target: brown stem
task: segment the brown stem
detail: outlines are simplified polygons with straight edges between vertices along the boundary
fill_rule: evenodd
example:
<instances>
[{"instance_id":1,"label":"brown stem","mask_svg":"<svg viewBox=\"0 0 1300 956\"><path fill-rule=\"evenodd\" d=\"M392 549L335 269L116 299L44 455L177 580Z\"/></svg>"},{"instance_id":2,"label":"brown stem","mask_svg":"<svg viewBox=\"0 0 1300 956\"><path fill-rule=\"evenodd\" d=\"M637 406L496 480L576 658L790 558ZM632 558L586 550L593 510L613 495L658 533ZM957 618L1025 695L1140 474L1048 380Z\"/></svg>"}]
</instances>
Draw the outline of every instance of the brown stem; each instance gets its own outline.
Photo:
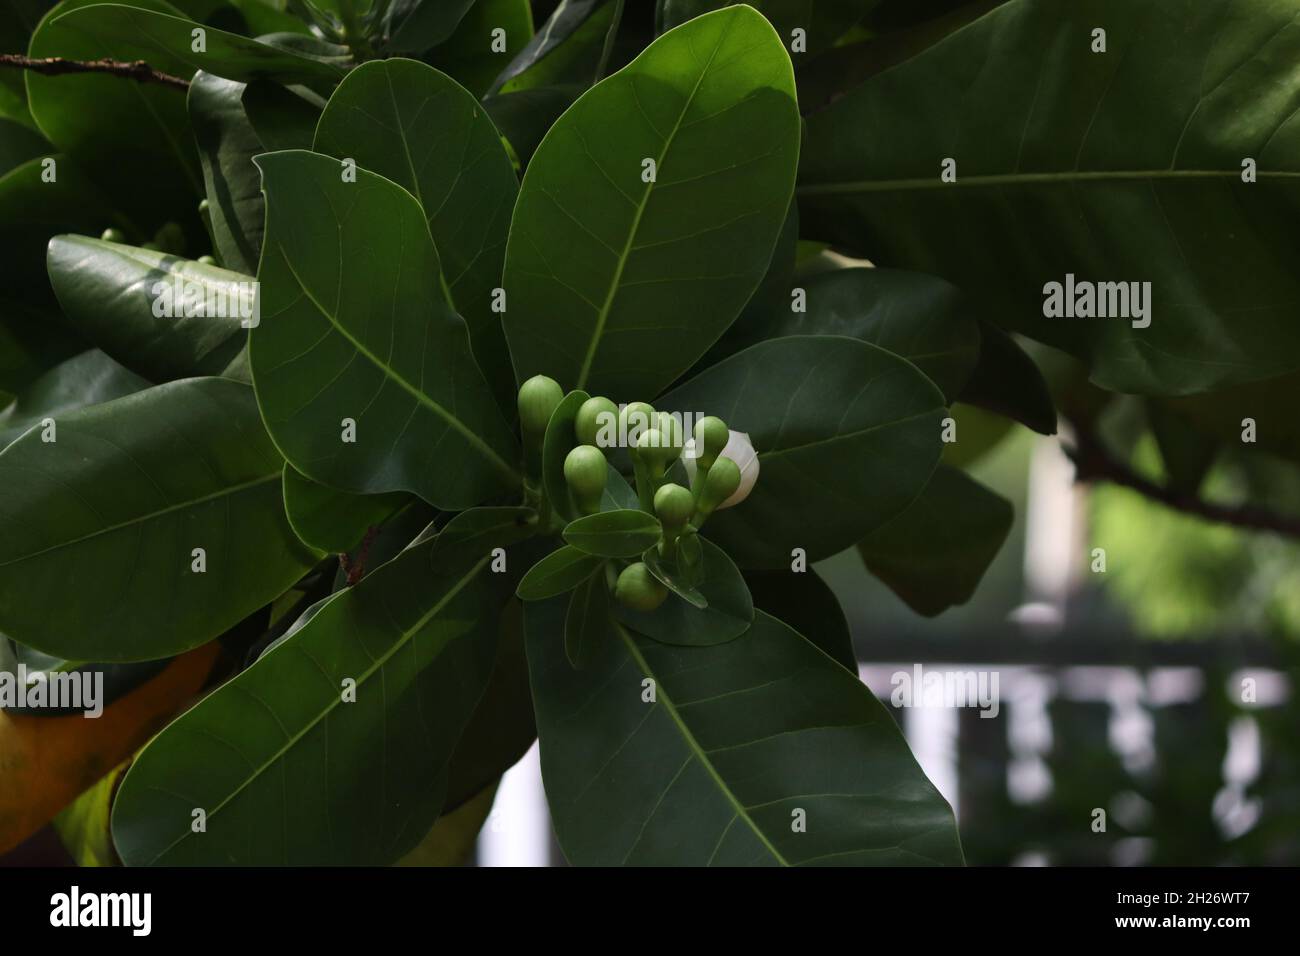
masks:
<instances>
[{"instance_id":1,"label":"brown stem","mask_svg":"<svg viewBox=\"0 0 1300 956\"><path fill-rule=\"evenodd\" d=\"M6 53L0 55L0 66L16 67L45 75L65 75L83 73L102 73L143 82L151 82L186 90L190 83L185 79L155 70L146 61L121 61L106 59L87 61L68 60L60 57L34 58L18 54Z\"/></svg>"},{"instance_id":2,"label":"brown stem","mask_svg":"<svg viewBox=\"0 0 1300 956\"><path fill-rule=\"evenodd\" d=\"M1109 453L1100 439L1080 418L1069 417L1074 436L1074 447L1064 446L1065 451L1074 463L1076 470L1076 481L1084 483L1104 481L1128 488L1168 507L1213 522L1225 524L1253 531L1271 532L1300 539L1300 518L1250 506L1231 507L1207 501L1194 494L1170 489L1141 476Z\"/></svg>"}]
</instances>

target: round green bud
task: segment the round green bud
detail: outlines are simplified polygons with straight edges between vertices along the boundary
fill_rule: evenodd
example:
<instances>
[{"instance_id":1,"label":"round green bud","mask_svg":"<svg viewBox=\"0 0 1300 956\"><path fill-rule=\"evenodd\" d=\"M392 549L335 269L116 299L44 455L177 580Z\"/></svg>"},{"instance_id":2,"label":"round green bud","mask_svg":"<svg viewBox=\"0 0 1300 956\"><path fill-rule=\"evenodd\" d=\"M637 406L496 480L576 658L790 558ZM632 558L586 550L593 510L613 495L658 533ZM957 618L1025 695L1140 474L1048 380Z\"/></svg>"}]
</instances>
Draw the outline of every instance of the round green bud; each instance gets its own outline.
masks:
<instances>
[{"instance_id":1,"label":"round green bud","mask_svg":"<svg viewBox=\"0 0 1300 956\"><path fill-rule=\"evenodd\" d=\"M668 412L659 412L657 416L657 427L667 446L675 450L679 453L684 445L684 439L681 421L680 417Z\"/></svg>"},{"instance_id":2,"label":"round green bud","mask_svg":"<svg viewBox=\"0 0 1300 956\"><path fill-rule=\"evenodd\" d=\"M656 477L662 475L670 463L678 457L680 449L671 447L665 437L658 429L653 428L641 433L633 453L643 462L647 464Z\"/></svg>"},{"instance_id":3,"label":"round green bud","mask_svg":"<svg viewBox=\"0 0 1300 956\"><path fill-rule=\"evenodd\" d=\"M216 266L216 261L211 255L204 255L199 257L196 261L205 265Z\"/></svg>"},{"instance_id":4,"label":"round green bud","mask_svg":"<svg viewBox=\"0 0 1300 956\"><path fill-rule=\"evenodd\" d=\"M600 447L598 438L603 430L608 434L613 433L614 441L609 444L617 444L617 428L619 420L619 410L611 400L601 395L589 399L581 405L575 418L575 435L578 443Z\"/></svg>"},{"instance_id":5,"label":"round green bud","mask_svg":"<svg viewBox=\"0 0 1300 956\"><path fill-rule=\"evenodd\" d=\"M631 564L620 573L617 579L614 591L615 598L627 607L644 612L654 611L664 602L668 594L667 588L653 576L648 567L642 561Z\"/></svg>"},{"instance_id":6,"label":"round green bud","mask_svg":"<svg viewBox=\"0 0 1300 956\"><path fill-rule=\"evenodd\" d=\"M522 383L518 393L518 407L521 425L525 434L536 436L542 435L546 429L552 414L564 397L564 393L556 381L545 375L537 375Z\"/></svg>"},{"instance_id":7,"label":"round green bud","mask_svg":"<svg viewBox=\"0 0 1300 956\"><path fill-rule=\"evenodd\" d=\"M728 443L730 434L726 423L718 417L708 416L697 421L694 430L696 461L700 468L707 470L711 468Z\"/></svg>"},{"instance_id":8,"label":"round green bud","mask_svg":"<svg viewBox=\"0 0 1300 956\"><path fill-rule=\"evenodd\" d=\"M125 234L117 228L109 227L104 230L100 237L102 241L117 243L121 244L127 241Z\"/></svg>"},{"instance_id":9,"label":"round green bud","mask_svg":"<svg viewBox=\"0 0 1300 956\"><path fill-rule=\"evenodd\" d=\"M590 445L579 445L570 450L564 461L563 469L566 482L575 502L583 512L592 513L599 509L600 500L606 484L608 474L606 460L600 450Z\"/></svg>"},{"instance_id":10,"label":"round green bud","mask_svg":"<svg viewBox=\"0 0 1300 956\"><path fill-rule=\"evenodd\" d=\"M654 497L655 512L666 529L677 530L683 527L691 518L694 508L693 496L688 489L673 483L667 483L658 489Z\"/></svg>"},{"instance_id":11,"label":"round green bud","mask_svg":"<svg viewBox=\"0 0 1300 956\"><path fill-rule=\"evenodd\" d=\"M709 514L736 492L741 484L741 472L739 467L732 459L723 457L716 460L706 474L699 502L700 511L705 515Z\"/></svg>"},{"instance_id":12,"label":"round green bud","mask_svg":"<svg viewBox=\"0 0 1300 956\"><path fill-rule=\"evenodd\" d=\"M198 205L199 212L205 215L209 213L210 207L210 202L205 198L200 201Z\"/></svg>"},{"instance_id":13,"label":"round green bud","mask_svg":"<svg viewBox=\"0 0 1300 956\"><path fill-rule=\"evenodd\" d=\"M630 447L636 447L640 434L646 430L655 427L655 411L652 406L644 402L633 402L624 406L620 413L619 424L620 436L625 437Z\"/></svg>"}]
</instances>

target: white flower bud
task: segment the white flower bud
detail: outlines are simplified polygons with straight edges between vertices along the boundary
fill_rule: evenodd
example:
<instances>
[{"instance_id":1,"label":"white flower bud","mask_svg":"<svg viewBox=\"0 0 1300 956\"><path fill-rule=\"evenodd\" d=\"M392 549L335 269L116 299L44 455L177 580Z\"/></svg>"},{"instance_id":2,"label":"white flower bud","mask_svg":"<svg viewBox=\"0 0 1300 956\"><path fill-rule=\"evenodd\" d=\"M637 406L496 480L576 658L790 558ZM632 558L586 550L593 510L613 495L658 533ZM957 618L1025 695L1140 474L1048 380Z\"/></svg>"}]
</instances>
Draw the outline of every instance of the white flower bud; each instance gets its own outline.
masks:
<instances>
[{"instance_id":1,"label":"white flower bud","mask_svg":"<svg viewBox=\"0 0 1300 956\"><path fill-rule=\"evenodd\" d=\"M748 497L758 477L760 469L760 462L747 433L730 430L727 444L719 456L732 459L741 471L741 483L738 489L719 506L719 510L739 504ZM697 459L693 452L695 439L691 439L687 444L682 460L693 488L697 472Z\"/></svg>"}]
</instances>

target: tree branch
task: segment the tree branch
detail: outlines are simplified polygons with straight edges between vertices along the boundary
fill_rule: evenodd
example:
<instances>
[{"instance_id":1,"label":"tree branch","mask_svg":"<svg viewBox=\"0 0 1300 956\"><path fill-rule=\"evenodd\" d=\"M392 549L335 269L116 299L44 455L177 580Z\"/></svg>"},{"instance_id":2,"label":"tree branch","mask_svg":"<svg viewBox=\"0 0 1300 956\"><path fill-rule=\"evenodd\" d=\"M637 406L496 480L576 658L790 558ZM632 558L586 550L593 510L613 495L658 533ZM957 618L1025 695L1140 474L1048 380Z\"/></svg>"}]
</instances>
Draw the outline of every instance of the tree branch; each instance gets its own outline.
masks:
<instances>
[{"instance_id":1,"label":"tree branch","mask_svg":"<svg viewBox=\"0 0 1300 956\"><path fill-rule=\"evenodd\" d=\"M1300 518L1250 506L1231 507L1207 501L1194 494L1173 490L1147 479L1110 454L1098 436L1078 418L1068 417L1074 436L1074 447L1063 444L1064 451L1076 467L1076 481L1083 483L1104 481L1124 487L1175 510L1210 521L1253 531L1271 532L1300 539Z\"/></svg>"},{"instance_id":2,"label":"tree branch","mask_svg":"<svg viewBox=\"0 0 1300 956\"><path fill-rule=\"evenodd\" d=\"M65 75L83 73L101 73L148 83L156 83L184 90L188 90L189 82L185 79L155 70L146 61L121 61L106 59L87 61L76 61L57 57L33 58L18 54L0 54L0 66L16 67L45 75Z\"/></svg>"}]
</instances>

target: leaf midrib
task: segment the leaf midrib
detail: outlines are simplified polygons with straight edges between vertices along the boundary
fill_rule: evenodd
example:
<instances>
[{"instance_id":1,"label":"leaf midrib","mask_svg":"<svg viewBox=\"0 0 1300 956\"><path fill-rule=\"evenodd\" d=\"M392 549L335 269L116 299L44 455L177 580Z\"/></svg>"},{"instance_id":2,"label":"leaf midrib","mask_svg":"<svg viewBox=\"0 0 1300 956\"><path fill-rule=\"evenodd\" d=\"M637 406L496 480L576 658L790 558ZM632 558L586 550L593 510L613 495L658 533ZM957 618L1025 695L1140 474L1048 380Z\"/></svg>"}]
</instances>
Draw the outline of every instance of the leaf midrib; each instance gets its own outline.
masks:
<instances>
[{"instance_id":1,"label":"leaf midrib","mask_svg":"<svg viewBox=\"0 0 1300 956\"><path fill-rule=\"evenodd\" d=\"M942 182L936 177L897 179L857 180L804 184L797 187L796 194L809 196L937 189L980 188L1014 185L1107 181L1240 178L1241 170L1160 170L1069 171L1042 173L1016 173L961 177L951 183ZM1257 179L1300 179L1300 171L1257 171Z\"/></svg>"},{"instance_id":2,"label":"leaf midrib","mask_svg":"<svg viewBox=\"0 0 1300 956\"><path fill-rule=\"evenodd\" d=\"M261 478L225 487L204 496L173 504L148 514L136 516L129 519L72 539L60 542L40 550L24 554L0 563L0 568L34 558L139 524L143 523L176 511L193 507L228 496L237 494L249 488L280 479L282 468L277 467L276 471Z\"/></svg>"},{"instance_id":3,"label":"leaf midrib","mask_svg":"<svg viewBox=\"0 0 1300 956\"><path fill-rule=\"evenodd\" d=\"M305 297L340 335L390 379L423 405L439 416L491 464L507 477L512 484L517 484L522 480L518 473L499 455L457 417L405 379L348 331L342 324L313 294L297 273L284 248L281 244L279 250L281 258Z\"/></svg>"},{"instance_id":4,"label":"leaf midrib","mask_svg":"<svg viewBox=\"0 0 1300 956\"><path fill-rule=\"evenodd\" d=\"M654 680L657 690L657 699L665 705L666 711L679 730L692 755L711 777L720 791L734 808L736 818L742 818L781 866L790 866L789 862L772 843L749 814L747 809L726 783L708 758L708 753L700 744L682 718L664 688L663 684L640 652L634 640L623 625L614 621L614 626L635 662L647 676Z\"/></svg>"},{"instance_id":5,"label":"leaf midrib","mask_svg":"<svg viewBox=\"0 0 1300 956\"><path fill-rule=\"evenodd\" d=\"M359 688L399 650L470 583L491 560L491 554L481 559L427 612L409 630L402 630L390 650L374 660L368 668L360 673L355 685ZM242 792L263 773L278 762L286 753L319 724L342 702L342 694L332 694L328 705L323 709L299 731L287 739L281 747L242 781L229 795L221 800L207 815L207 819L211 819ZM149 865L156 862L191 836L194 832L187 828L182 835L152 858Z\"/></svg>"},{"instance_id":6,"label":"leaf midrib","mask_svg":"<svg viewBox=\"0 0 1300 956\"><path fill-rule=\"evenodd\" d=\"M618 258L605 299L597 315L597 319L577 381L576 388L585 389L597 348L602 336L628 260L644 213L655 188L660 169L705 78L708 74L719 49L730 32L731 26L729 21L721 32L690 93L684 102L672 129L664 141L663 147L654 161L655 179L648 183L636 208L630 228L622 251ZM628 85L634 84L636 73L628 73Z\"/></svg>"}]
</instances>

